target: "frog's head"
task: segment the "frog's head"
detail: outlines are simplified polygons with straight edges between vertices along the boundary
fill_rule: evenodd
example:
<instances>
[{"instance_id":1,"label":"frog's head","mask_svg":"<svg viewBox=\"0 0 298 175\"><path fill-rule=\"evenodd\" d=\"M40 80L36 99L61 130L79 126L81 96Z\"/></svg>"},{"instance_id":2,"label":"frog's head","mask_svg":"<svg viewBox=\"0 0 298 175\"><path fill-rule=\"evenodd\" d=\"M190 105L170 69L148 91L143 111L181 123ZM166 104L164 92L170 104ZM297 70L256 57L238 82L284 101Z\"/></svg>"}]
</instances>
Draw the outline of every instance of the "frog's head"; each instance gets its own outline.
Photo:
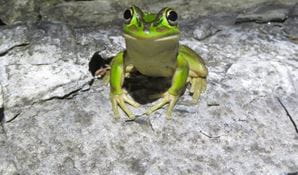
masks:
<instances>
[{"instance_id":1,"label":"frog's head","mask_svg":"<svg viewBox=\"0 0 298 175\"><path fill-rule=\"evenodd\" d=\"M137 39L165 39L178 38L180 30L177 23L178 15L173 9L169 8L164 8L160 10L157 14L149 12L143 12L139 7L133 6L126 10L123 15L124 19L124 27L123 29L125 37L130 37Z\"/></svg>"}]
</instances>

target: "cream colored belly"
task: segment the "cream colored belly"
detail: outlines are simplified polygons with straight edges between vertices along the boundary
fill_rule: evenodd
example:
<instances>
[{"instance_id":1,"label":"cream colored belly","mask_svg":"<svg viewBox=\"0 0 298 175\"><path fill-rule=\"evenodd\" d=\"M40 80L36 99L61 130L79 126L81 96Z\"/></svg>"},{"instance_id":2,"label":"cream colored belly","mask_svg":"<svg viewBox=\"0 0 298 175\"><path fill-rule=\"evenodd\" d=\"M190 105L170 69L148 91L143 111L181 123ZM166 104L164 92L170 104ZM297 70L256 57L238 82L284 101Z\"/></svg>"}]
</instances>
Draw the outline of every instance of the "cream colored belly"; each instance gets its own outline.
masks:
<instances>
[{"instance_id":1,"label":"cream colored belly","mask_svg":"<svg viewBox=\"0 0 298 175\"><path fill-rule=\"evenodd\" d=\"M131 64L141 73L148 76L152 76L157 77L159 76L164 77L168 77L172 76L175 70L179 44L179 36L175 37L162 38L162 40L146 39L142 40L127 36L125 36L126 44L126 49L125 59L126 65Z\"/></svg>"},{"instance_id":2,"label":"cream colored belly","mask_svg":"<svg viewBox=\"0 0 298 175\"><path fill-rule=\"evenodd\" d=\"M141 73L148 76L161 77L168 77L172 76L175 70L176 64L176 55L170 54L172 55L162 54L149 57L145 55L137 54L132 54L128 59L128 63L131 64ZM171 57L173 58L168 58Z\"/></svg>"}]
</instances>

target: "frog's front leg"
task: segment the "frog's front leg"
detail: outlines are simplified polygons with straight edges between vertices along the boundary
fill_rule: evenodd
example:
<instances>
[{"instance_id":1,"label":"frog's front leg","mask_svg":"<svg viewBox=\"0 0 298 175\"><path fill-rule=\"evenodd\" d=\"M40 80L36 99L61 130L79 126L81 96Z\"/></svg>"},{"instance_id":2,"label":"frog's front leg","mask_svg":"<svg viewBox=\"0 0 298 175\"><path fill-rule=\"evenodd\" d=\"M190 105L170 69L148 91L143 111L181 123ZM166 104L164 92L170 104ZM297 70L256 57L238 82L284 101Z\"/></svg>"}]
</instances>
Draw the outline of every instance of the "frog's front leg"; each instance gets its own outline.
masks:
<instances>
[{"instance_id":1,"label":"frog's front leg","mask_svg":"<svg viewBox=\"0 0 298 175\"><path fill-rule=\"evenodd\" d=\"M150 114L155 111L167 104L169 103L169 106L166 113L167 119L171 119L171 117L172 111L177 101L186 85L189 72L189 67L188 63L185 59L180 53L177 58L177 65L176 70L173 76L172 80L172 84L171 86L166 93L163 94L163 97L160 102L149 109L146 113L146 114Z\"/></svg>"},{"instance_id":2,"label":"frog's front leg","mask_svg":"<svg viewBox=\"0 0 298 175\"><path fill-rule=\"evenodd\" d=\"M122 89L123 81L124 83L125 73L124 56L124 52L119 52L113 59L111 64L110 79L110 86L111 90L110 95L110 99L112 104L112 108L115 116L115 118L119 118L119 114L118 105L119 105L121 109L125 112L130 119L134 119L135 117L132 113L127 107L125 103L125 102L135 107L139 107L139 104L132 99L132 98L127 95L127 92Z\"/></svg>"}]
</instances>

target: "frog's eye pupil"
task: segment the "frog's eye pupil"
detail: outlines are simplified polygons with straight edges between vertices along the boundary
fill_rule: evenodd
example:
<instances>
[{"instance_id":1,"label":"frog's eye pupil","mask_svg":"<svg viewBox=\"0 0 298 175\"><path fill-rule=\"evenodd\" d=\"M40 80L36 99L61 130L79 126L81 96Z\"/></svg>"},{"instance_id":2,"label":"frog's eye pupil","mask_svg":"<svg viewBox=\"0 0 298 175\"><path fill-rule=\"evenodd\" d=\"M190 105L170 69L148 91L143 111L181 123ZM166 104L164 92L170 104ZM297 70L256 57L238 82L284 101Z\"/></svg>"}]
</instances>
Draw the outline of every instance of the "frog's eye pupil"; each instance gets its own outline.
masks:
<instances>
[{"instance_id":1,"label":"frog's eye pupil","mask_svg":"<svg viewBox=\"0 0 298 175\"><path fill-rule=\"evenodd\" d=\"M178 16L176 12L172 10L168 12L167 17L167 18L170 23L174 23L178 18Z\"/></svg>"},{"instance_id":2,"label":"frog's eye pupil","mask_svg":"<svg viewBox=\"0 0 298 175\"><path fill-rule=\"evenodd\" d=\"M126 20L130 20L132 18L132 14L130 9L129 9L125 10L125 11L123 15L124 19Z\"/></svg>"}]
</instances>

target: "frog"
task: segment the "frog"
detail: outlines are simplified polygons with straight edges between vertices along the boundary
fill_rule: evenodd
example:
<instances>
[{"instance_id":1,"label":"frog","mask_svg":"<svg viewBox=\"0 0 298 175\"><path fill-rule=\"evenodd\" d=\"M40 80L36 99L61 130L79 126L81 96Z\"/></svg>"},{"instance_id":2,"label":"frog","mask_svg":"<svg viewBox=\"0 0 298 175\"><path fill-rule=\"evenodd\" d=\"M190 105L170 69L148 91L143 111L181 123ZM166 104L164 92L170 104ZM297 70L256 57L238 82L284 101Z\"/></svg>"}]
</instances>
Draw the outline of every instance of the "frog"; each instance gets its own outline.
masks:
<instances>
[{"instance_id":1,"label":"frog","mask_svg":"<svg viewBox=\"0 0 298 175\"><path fill-rule=\"evenodd\" d=\"M137 108L141 105L133 99L123 87L124 80L131 72L136 71L145 76L154 77L166 77L171 79L171 85L166 91L160 94L160 99L153 106L146 110L144 114L149 115L161 108L168 105L166 112L166 118L171 119L173 110L178 100L189 83L193 101L197 103L202 93L206 90L208 70L202 57L189 47L179 43L181 33L178 23L178 14L173 8L167 7L163 8L157 13L144 11L134 5L124 11L123 16L123 36L125 40L126 49L116 54L112 59L110 66L109 76L110 92L110 99L114 115L116 119L120 118L119 108L125 113L130 120L134 120L136 117L127 106L127 104Z\"/></svg>"}]
</instances>

